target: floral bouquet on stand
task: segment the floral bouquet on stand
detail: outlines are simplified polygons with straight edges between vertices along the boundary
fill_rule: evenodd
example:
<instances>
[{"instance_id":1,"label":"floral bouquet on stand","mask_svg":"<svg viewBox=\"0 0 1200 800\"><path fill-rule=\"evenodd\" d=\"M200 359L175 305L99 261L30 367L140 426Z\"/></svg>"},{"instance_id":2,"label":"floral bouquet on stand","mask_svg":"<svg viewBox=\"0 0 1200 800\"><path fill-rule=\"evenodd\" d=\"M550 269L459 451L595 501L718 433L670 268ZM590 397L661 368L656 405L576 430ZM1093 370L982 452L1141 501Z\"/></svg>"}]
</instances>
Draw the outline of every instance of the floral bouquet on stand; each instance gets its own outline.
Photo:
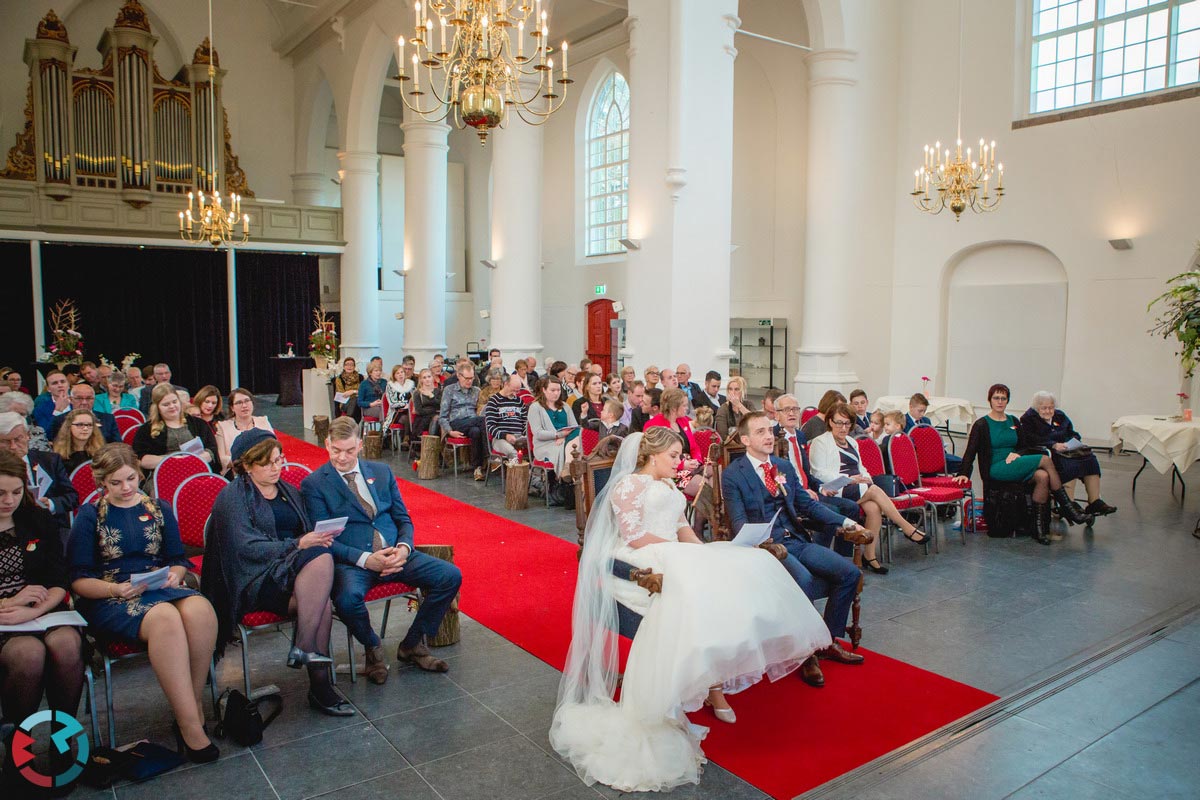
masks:
<instances>
[{"instance_id":1,"label":"floral bouquet on stand","mask_svg":"<svg viewBox=\"0 0 1200 800\"><path fill-rule=\"evenodd\" d=\"M323 308L318 307L314 309L315 326L309 338L310 355L313 359L317 369L326 370L331 362L336 362L339 344L336 330L335 323L328 318Z\"/></svg>"},{"instance_id":2,"label":"floral bouquet on stand","mask_svg":"<svg viewBox=\"0 0 1200 800\"><path fill-rule=\"evenodd\" d=\"M60 368L67 364L80 364L83 360L83 335L78 331L80 315L73 300L65 299L59 301L51 311L51 320L52 338L47 350L48 358Z\"/></svg>"}]
</instances>

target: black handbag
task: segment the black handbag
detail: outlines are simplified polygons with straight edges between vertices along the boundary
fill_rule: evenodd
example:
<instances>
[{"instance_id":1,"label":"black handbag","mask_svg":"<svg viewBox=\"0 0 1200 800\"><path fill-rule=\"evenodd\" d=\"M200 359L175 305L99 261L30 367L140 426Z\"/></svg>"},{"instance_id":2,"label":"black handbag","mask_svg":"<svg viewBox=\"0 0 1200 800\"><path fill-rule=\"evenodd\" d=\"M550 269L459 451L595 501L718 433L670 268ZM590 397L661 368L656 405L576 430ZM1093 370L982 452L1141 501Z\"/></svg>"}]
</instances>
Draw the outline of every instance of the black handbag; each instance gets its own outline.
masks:
<instances>
[{"instance_id":1,"label":"black handbag","mask_svg":"<svg viewBox=\"0 0 1200 800\"><path fill-rule=\"evenodd\" d=\"M901 496L908 492L908 488L904 482L895 475L889 474L882 474L884 475L873 476L872 480L875 485L881 488L888 497L893 498Z\"/></svg>"},{"instance_id":2,"label":"black handbag","mask_svg":"<svg viewBox=\"0 0 1200 800\"><path fill-rule=\"evenodd\" d=\"M237 689L229 688L224 691L218 701L219 721L215 729L216 736L227 736L241 746L251 746L262 742L264 729L282 712L282 698L277 694L269 694L255 700L250 700ZM261 710L262 706L274 706L264 718Z\"/></svg>"}]
</instances>

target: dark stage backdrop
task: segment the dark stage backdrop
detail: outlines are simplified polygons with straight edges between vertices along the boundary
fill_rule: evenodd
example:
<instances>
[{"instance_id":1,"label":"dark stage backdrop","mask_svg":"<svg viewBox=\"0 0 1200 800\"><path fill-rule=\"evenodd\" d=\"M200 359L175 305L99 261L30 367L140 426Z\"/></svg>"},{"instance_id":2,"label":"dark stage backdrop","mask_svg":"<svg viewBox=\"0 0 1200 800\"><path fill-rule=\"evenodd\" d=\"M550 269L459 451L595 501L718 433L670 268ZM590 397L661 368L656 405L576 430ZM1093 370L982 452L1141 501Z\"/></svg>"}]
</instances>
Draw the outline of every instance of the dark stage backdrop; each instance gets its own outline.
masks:
<instances>
[{"instance_id":1,"label":"dark stage backdrop","mask_svg":"<svg viewBox=\"0 0 1200 800\"><path fill-rule=\"evenodd\" d=\"M0 242L0 272L5 288L0 306L6 330L0 338L0 365L16 369L21 373L25 385L32 390L37 386L36 377L32 366L44 341L35 341L32 294L32 281L30 265L30 246L28 242L6 242Z\"/></svg>"},{"instance_id":2,"label":"dark stage backdrop","mask_svg":"<svg viewBox=\"0 0 1200 800\"><path fill-rule=\"evenodd\" d=\"M251 251L239 251L236 258L237 272L237 296L238 366L241 385L256 393L278 393L278 365L271 357L287 351L286 342L292 341L296 355L307 355L309 335L313 327L313 309L320 303L318 257L308 255Z\"/></svg>"},{"instance_id":3,"label":"dark stage backdrop","mask_svg":"<svg viewBox=\"0 0 1200 800\"><path fill-rule=\"evenodd\" d=\"M101 353L117 364L128 352L140 353L139 367L162 361L171 365L174 380L194 391L209 383L227 391L229 386L228 309L225 253L206 249L111 247L90 245L42 244L42 271L44 307L48 310L61 298L75 299L80 311L86 358L97 362Z\"/></svg>"}]
</instances>

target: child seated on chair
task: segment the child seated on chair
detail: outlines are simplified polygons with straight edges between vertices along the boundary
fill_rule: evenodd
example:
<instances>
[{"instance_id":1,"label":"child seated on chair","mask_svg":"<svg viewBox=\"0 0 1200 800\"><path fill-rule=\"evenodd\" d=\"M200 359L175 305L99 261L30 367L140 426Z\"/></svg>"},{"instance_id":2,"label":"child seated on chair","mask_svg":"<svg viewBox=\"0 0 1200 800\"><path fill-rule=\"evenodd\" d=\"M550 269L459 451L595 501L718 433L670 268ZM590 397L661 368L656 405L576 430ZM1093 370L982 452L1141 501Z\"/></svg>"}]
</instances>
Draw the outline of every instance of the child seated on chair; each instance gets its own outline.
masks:
<instances>
[{"instance_id":1,"label":"child seated on chair","mask_svg":"<svg viewBox=\"0 0 1200 800\"><path fill-rule=\"evenodd\" d=\"M888 450L888 441L893 434L903 432L905 420L903 412L898 411L889 411L883 415L882 426L882 433L877 440L884 457L885 465L889 465Z\"/></svg>"},{"instance_id":2,"label":"child seated on chair","mask_svg":"<svg viewBox=\"0 0 1200 800\"><path fill-rule=\"evenodd\" d=\"M697 407L693 413L693 422L691 427L693 432L705 431L709 431L713 430L714 412L712 408L702 404Z\"/></svg>"},{"instance_id":3,"label":"child seated on chair","mask_svg":"<svg viewBox=\"0 0 1200 800\"><path fill-rule=\"evenodd\" d=\"M869 424L867 428L857 428L851 432L851 438L869 438L878 442L882 436L882 432L884 416L883 412L875 411L870 414L869 420Z\"/></svg>"},{"instance_id":4,"label":"child seated on chair","mask_svg":"<svg viewBox=\"0 0 1200 800\"><path fill-rule=\"evenodd\" d=\"M629 427L619 422L624 410L623 403L613 398L608 398L603 404L601 411L597 430L601 439L611 436L623 438L629 434Z\"/></svg>"},{"instance_id":5,"label":"child seated on chair","mask_svg":"<svg viewBox=\"0 0 1200 800\"><path fill-rule=\"evenodd\" d=\"M919 424L932 425L932 420L925 415L929 405L928 399L922 393L916 393L910 397L908 413L904 420L904 424L903 428L904 432L908 432L915 426Z\"/></svg>"}]
</instances>

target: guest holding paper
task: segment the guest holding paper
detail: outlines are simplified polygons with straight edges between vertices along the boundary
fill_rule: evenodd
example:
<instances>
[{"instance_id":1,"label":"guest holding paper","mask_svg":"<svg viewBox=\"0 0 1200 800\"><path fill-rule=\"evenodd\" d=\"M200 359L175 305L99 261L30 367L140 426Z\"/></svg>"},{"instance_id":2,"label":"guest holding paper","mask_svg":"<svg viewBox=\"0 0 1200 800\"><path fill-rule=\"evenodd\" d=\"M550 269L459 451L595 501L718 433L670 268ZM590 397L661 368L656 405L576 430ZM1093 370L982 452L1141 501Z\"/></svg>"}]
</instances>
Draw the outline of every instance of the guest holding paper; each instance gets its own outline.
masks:
<instances>
[{"instance_id":1,"label":"guest holding paper","mask_svg":"<svg viewBox=\"0 0 1200 800\"><path fill-rule=\"evenodd\" d=\"M67 574L56 523L47 511L36 504L26 487L26 467L22 460L8 452L0 451L0 625L20 625L67 607ZM5 721L20 722L39 708L44 693L49 709L76 715L81 695L84 675L81 635L74 626L58 626L44 632L0 633L0 703Z\"/></svg>"},{"instance_id":2,"label":"guest holding paper","mask_svg":"<svg viewBox=\"0 0 1200 800\"><path fill-rule=\"evenodd\" d=\"M579 429L571 408L562 401L562 386L557 379L548 376L536 383L535 400L528 408L528 421L532 434L531 446L535 460L553 462L558 478L564 478L568 476L572 450L568 444L579 437Z\"/></svg>"},{"instance_id":3,"label":"guest holding paper","mask_svg":"<svg viewBox=\"0 0 1200 800\"><path fill-rule=\"evenodd\" d=\"M335 562L329 547L335 533L315 533L298 489L279 478L284 461L280 444L273 433L254 428L236 438L230 451L236 478L220 492L213 507L203 565L202 588L218 615L218 654L222 653L242 616L253 611L268 611L297 620L295 638L286 663L292 669L307 668L310 687L307 700L312 708L331 716L352 716L356 711L332 686L329 650L332 608L330 600Z\"/></svg>"},{"instance_id":4,"label":"guest holding paper","mask_svg":"<svg viewBox=\"0 0 1200 800\"><path fill-rule=\"evenodd\" d=\"M250 391L240 387L232 390L228 399L232 417L216 422L216 441L220 458L222 472L228 471L232 465L231 450L234 441L244 432L254 429L263 430L273 434L274 430L267 417L254 415L254 397Z\"/></svg>"},{"instance_id":5,"label":"guest holding paper","mask_svg":"<svg viewBox=\"0 0 1200 800\"><path fill-rule=\"evenodd\" d=\"M174 713L180 754L197 763L215 762L220 753L206 734L201 696L215 644L217 620L210 602L197 592L182 585L188 567L175 516L168 503L148 497L139 488L142 475L138 459L129 445L113 444L105 446L92 462L96 480L103 493L98 503L81 508L73 526L68 549L71 588L78 598L77 609L88 621L90 634L104 640L144 643L148 647L149 661ZM163 569L168 569L160 585L141 583L138 575ZM158 408L161 388L179 405L173 388L168 384L155 387L152 410Z\"/></svg>"},{"instance_id":6,"label":"guest holding paper","mask_svg":"<svg viewBox=\"0 0 1200 800\"><path fill-rule=\"evenodd\" d=\"M31 450L29 430L25 419L15 412L0 413L0 451L7 451L21 460L25 468L26 479L35 503L51 513L59 527L64 533L70 526L70 515L79 500L62 459L56 453Z\"/></svg>"},{"instance_id":7,"label":"guest holding paper","mask_svg":"<svg viewBox=\"0 0 1200 800\"><path fill-rule=\"evenodd\" d=\"M182 451L183 445L198 437L204 447L197 455L212 467L217 461L218 446L209 426L201 420L184 413L182 403L173 386L168 383L155 384L151 397L148 422L137 429L133 444L133 451L138 455L140 467L147 470L154 470L168 455Z\"/></svg>"}]
</instances>

